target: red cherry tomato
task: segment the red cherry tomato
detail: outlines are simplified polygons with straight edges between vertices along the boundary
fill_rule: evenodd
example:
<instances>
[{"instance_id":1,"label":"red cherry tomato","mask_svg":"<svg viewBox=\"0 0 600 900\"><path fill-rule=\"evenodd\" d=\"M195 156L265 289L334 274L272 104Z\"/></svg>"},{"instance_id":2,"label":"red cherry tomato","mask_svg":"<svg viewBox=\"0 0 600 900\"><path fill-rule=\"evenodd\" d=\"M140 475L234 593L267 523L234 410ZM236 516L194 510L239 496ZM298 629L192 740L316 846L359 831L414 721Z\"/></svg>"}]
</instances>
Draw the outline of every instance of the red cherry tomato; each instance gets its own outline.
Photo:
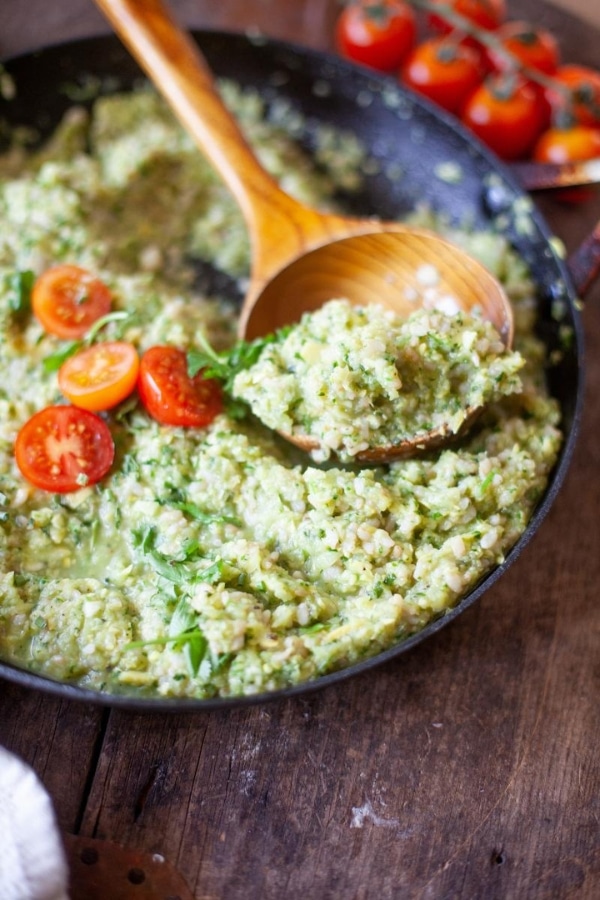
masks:
<instances>
[{"instance_id":1,"label":"red cherry tomato","mask_svg":"<svg viewBox=\"0 0 600 900\"><path fill-rule=\"evenodd\" d=\"M533 151L533 157L537 162L560 164L570 162L583 161L600 157L600 130L592 127L579 125L564 129L558 128L550 128L541 135L536 144ZM559 199L568 202L581 202L587 200L594 192L593 188L562 189L556 192Z\"/></svg>"},{"instance_id":2,"label":"red cherry tomato","mask_svg":"<svg viewBox=\"0 0 600 900\"><path fill-rule=\"evenodd\" d=\"M15 445L15 455L17 464L24 477L35 486L44 490L59 493L71 492L100 481L108 472L113 462L115 450L110 430L103 420L91 412L71 406L51 406L40 411L27 421L18 433Z\"/></svg>"},{"instance_id":3,"label":"red cherry tomato","mask_svg":"<svg viewBox=\"0 0 600 900\"><path fill-rule=\"evenodd\" d=\"M600 71L584 66L571 64L560 66L553 76L556 85L548 89L546 95L552 109L554 121L566 126L577 124L600 127Z\"/></svg>"},{"instance_id":4,"label":"red cherry tomato","mask_svg":"<svg viewBox=\"0 0 600 900\"><path fill-rule=\"evenodd\" d=\"M139 358L136 348L128 342L117 341L95 344L67 359L62 365L58 373L58 381L61 392L70 402L79 407L94 411L108 410L124 400L135 389L139 367Z\"/></svg>"},{"instance_id":5,"label":"red cherry tomato","mask_svg":"<svg viewBox=\"0 0 600 900\"><path fill-rule=\"evenodd\" d=\"M204 378L201 371L192 378L188 374L186 352L171 346L155 346L146 351L141 358L138 380L138 390L141 401L147 411L155 420L164 425L191 427L206 427L222 411L223 403L221 386L216 380Z\"/></svg>"},{"instance_id":6,"label":"red cherry tomato","mask_svg":"<svg viewBox=\"0 0 600 900\"><path fill-rule=\"evenodd\" d=\"M443 6L449 6L453 11L467 19L474 25L487 30L493 30L499 27L506 17L506 5L505 0L432 0ZM443 18L443 12L439 14L430 14L429 23L433 29L447 33L454 30L457 26Z\"/></svg>"},{"instance_id":7,"label":"red cherry tomato","mask_svg":"<svg viewBox=\"0 0 600 900\"><path fill-rule=\"evenodd\" d=\"M398 68L414 44L416 37L416 22L415 15L410 5L402 0L358 0L347 5L336 20L335 39L338 50L346 58L381 71L392 71Z\"/></svg>"},{"instance_id":8,"label":"red cherry tomato","mask_svg":"<svg viewBox=\"0 0 600 900\"><path fill-rule=\"evenodd\" d=\"M530 150L543 127L543 112L540 106L537 92L534 86L522 80L511 77L496 76L487 79L467 100L462 112L462 121L485 143L503 159L512 160L525 156Z\"/></svg>"},{"instance_id":9,"label":"red cherry tomato","mask_svg":"<svg viewBox=\"0 0 600 900\"><path fill-rule=\"evenodd\" d=\"M401 77L405 84L452 113L458 113L466 98L479 84L482 78L482 71L480 65L480 56L474 48L445 37L435 37L424 41L412 51L401 70Z\"/></svg>"},{"instance_id":10,"label":"red cherry tomato","mask_svg":"<svg viewBox=\"0 0 600 900\"><path fill-rule=\"evenodd\" d=\"M551 75L557 70L560 62L560 50L558 42L550 31L533 25L525 21L509 21L500 27L495 35L504 49L520 62L522 66L529 68ZM490 48L487 53L487 58L491 69L499 72L511 69L513 62L498 49Z\"/></svg>"},{"instance_id":11,"label":"red cherry tomato","mask_svg":"<svg viewBox=\"0 0 600 900\"><path fill-rule=\"evenodd\" d=\"M86 270L74 265L65 264L52 267L39 276L33 285L31 299L33 312L46 332L64 339L75 340L81 338L96 321L111 310L111 295L109 289L102 281Z\"/></svg>"}]
</instances>

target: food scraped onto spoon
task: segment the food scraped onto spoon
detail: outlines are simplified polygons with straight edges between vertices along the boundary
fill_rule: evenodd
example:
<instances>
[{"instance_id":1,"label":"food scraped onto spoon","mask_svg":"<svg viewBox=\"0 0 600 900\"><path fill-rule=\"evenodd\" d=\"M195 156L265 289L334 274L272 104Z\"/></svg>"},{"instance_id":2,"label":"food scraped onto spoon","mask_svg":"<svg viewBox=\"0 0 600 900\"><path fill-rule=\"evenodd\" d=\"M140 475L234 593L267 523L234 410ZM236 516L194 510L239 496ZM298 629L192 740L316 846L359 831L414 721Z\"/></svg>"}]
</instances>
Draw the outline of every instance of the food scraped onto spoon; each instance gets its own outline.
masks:
<instances>
[{"instance_id":1,"label":"food scraped onto spoon","mask_svg":"<svg viewBox=\"0 0 600 900\"><path fill-rule=\"evenodd\" d=\"M418 309L407 319L374 304L359 308L342 299L335 299L313 312L305 314L299 323L279 332L273 341L265 344L255 364L237 374L232 385L233 396L246 402L264 425L301 442L305 441L314 461L323 462L334 456L342 462L359 461L368 449L393 447L434 432L446 436L457 436L475 411L507 395L520 392L522 387L519 372L525 362L518 352L508 351L490 321L463 312L449 313L434 309Z\"/></svg>"}]
</instances>

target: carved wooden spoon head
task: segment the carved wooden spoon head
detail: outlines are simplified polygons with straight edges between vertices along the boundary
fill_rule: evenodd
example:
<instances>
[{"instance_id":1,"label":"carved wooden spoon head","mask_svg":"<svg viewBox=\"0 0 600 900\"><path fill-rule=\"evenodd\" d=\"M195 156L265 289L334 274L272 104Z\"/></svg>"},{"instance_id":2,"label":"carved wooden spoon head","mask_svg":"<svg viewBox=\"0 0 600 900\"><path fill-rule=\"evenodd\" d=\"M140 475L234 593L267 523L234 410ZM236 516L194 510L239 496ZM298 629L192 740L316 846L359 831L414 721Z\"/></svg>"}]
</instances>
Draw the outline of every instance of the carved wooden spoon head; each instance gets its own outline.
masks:
<instances>
[{"instance_id":1,"label":"carved wooden spoon head","mask_svg":"<svg viewBox=\"0 0 600 900\"><path fill-rule=\"evenodd\" d=\"M284 193L261 166L218 94L210 71L196 44L175 22L161 0L95 0L193 138L224 179L239 204L248 225L253 251L252 278L240 322L240 336L249 338L270 333L333 298L346 298L357 306L376 302L405 315L427 301L423 273L436 272L436 294L451 298L457 309L469 312L477 310L490 319L508 346L512 338L511 308L500 285L478 262L436 235L392 223L348 219L319 213L302 205ZM373 451L380 462L444 441L444 429L388 449ZM289 438L304 448L311 438Z\"/></svg>"}]
</instances>

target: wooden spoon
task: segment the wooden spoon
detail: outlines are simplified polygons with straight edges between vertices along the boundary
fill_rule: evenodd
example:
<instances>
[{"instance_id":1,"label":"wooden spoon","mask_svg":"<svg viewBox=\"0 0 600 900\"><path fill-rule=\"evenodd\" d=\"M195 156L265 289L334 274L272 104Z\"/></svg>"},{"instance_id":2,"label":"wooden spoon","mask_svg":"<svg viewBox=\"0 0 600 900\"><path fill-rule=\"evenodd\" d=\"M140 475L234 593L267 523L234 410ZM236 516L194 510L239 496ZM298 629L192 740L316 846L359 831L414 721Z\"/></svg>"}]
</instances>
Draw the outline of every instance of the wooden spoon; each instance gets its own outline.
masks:
<instances>
[{"instance_id":1,"label":"wooden spoon","mask_svg":"<svg viewBox=\"0 0 600 900\"><path fill-rule=\"evenodd\" d=\"M117 32L230 189L242 211L250 233L252 256L250 283L240 316L239 335L248 339L273 332L333 298L345 298L358 306L376 302L405 316L423 304L425 272L435 268L438 294L453 298L457 308L467 312L477 311L491 321L507 346L512 342L513 324L511 307L500 285L481 264L444 239L426 230L370 219L353 219L317 212L288 196L262 167L220 97L207 64L193 40L177 25L160 0L95 0ZM452 436L443 428L398 445L365 451L357 460L369 462L382 462L436 445ZM303 449L312 449L316 443L310 436L283 435Z\"/></svg>"}]
</instances>

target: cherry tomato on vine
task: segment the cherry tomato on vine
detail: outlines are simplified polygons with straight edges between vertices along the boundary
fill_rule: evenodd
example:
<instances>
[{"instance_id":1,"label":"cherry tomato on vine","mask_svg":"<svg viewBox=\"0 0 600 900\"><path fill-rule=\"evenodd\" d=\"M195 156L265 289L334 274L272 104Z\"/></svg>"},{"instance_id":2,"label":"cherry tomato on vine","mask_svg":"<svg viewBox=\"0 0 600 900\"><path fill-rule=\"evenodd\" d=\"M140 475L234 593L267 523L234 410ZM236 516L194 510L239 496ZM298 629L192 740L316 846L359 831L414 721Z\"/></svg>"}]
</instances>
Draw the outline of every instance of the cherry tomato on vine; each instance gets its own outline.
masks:
<instances>
[{"instance_id":1,"label":"cherry tomato on vine","mask_svg":"<svg viewBox=\"0 0 600 900\"><path fill-rule=\"evenodd\" d=\"M538 93L534 86L520 78L512 76L491 76L468 98L462 112L461 119L476 135L503 159L512 160L525 156L531 148L544 126L543 111L540 107Z\"/></svg>"},{"instance_id":2,"label":"cherry tomato on vine","mask_svg":"<svg viewBox=\"0 0 600 900\"><path fill-rule=\"evenodd\" d=\"M62 365L58 373L58 382L60 390L69 401L78 407L93 411L107 410L114 407L132 393L136 385L139 367L139 357L136 349L132 344L122 341L97 343L68 358Z\"/></svg>"},{"instance_id":3,"label":"cherry tomato on vine","mask_svg":"<svg viewBox=\"0 0 600 900\"><path fill-rule=\"evenodd\" d=\"M541 135L536 143L532 153L533 159L539 162L559 164L571 162L583 161L600 157L600 129L583 125L577 125L569 128L550 128ZM593 188L565 188L556 192L558 198L567 202L580 202L586 200L594 193Z\"/></svg>"},{"instance_id":4,"label":"cherry tomato on vine","mask_svg":"<svg viewBox=\"0 0 600 900\"><path fill-rule=\"evenodd\" d=\"M335 31L335 39L338 50L346 58L381 71L392 71L398 68L415 43L416 35L416 19L412 7L403 0L357 0L345 7L337 19Z\"/></svg>"},{"instance_id":5,"label":"cherry tomato on vine","mask_svg":"<svg viewBox=\"0 0 600 900\"><path fill-rule=\"evenodd\" d=\"M81 338L96 321L110 311L112 299L108 287L99 279L88 271L78 266L67 264L50 267L34 281L31 295L32 311L46 332L61 338L75 340Z\"/></svg>"},{"instance_id":6,"label":"cherry tomato on vine","mask_svg":"<svg viewBox=\"0 0 600 900\"><path fill-rule=\"evenodd\" d=\"M560 50L558 42L552 33L546 29L535 26L525 21L509 21L501 26L496 32L495 36L503 47L524 66L551 75L557 71L560 61ZM505 56L500 49L491 47L486 54L491 69L499 72L508 70L513 66L509 57Z\"/></svg>"},{"instance_id":7,"label":"cherry tomato on vine","mask_svg":"<svg viewBox=\"0 0 600 900\"><path fill-rule=\"evenodd\" d=\"M590 67L573 64L567 64L559 67L553 75L556 86L548 89L546 93L547 98L553 111L554 120L567 125L577 124L600 127L600 72Z\"/></svg>"},{"instance_id":8,"label":"cherry tomato on vine","mask_svg":"<svg viewBox=\"0 0 600 900\"><path fill-rule=\"evenodd\" d=\"M223 405L222 389L218 381L205 378L200 370L193 378L188 374L186 353L181 349L171 346L154 346L145 352L141 358L138 380L138 391L142 403L152 418L164 425L191 427L206 427L222 411Z\"/></svg>"},{"instance_id":9,"label":"cherry tomato on vine","mask_svg":"<svg viewBox=\"0 0 600 900\"><path fill-rule=\"evenodd\" d=\"M480 54L472 47L447 37L434 37L420 43L410 54L401 70L401 78L405 84L450 112L457 113L467 97L480 83L483 75L481 65Z\"/></svg>"},{"instance_id":10,"label":"cherry tomato on vine","mask_svg":"<svg viewBox=\"0 0 600 900\"><path fill-rule=\"evenodd\" d=\"M440 6L449 6L453 11L467 19L474 25L487 30L494 30L500 26L505 19L507 13L505 0L433 0L433 2L439 2ZM432 13L429 17L429 24L432 29L446 33L455 30L456 26L452 23L443 18L443 14Z\"/></svg>"},{"instance_id":11,"label":"cherry tomato on vine","mask_svg":"<svg viewBox=\"0 0 600 900\"><path fill-rule=\"evenodd\" d=\"M109 428L101 418L89 411L66 405L48 407L37 413L25 423L18 433L15 444L15 454L17 465L24 477L33 485L44 490L59 493L67 493L98 482L107 474L114 460L115 448Z\"/></svg>"}]
</instances>

